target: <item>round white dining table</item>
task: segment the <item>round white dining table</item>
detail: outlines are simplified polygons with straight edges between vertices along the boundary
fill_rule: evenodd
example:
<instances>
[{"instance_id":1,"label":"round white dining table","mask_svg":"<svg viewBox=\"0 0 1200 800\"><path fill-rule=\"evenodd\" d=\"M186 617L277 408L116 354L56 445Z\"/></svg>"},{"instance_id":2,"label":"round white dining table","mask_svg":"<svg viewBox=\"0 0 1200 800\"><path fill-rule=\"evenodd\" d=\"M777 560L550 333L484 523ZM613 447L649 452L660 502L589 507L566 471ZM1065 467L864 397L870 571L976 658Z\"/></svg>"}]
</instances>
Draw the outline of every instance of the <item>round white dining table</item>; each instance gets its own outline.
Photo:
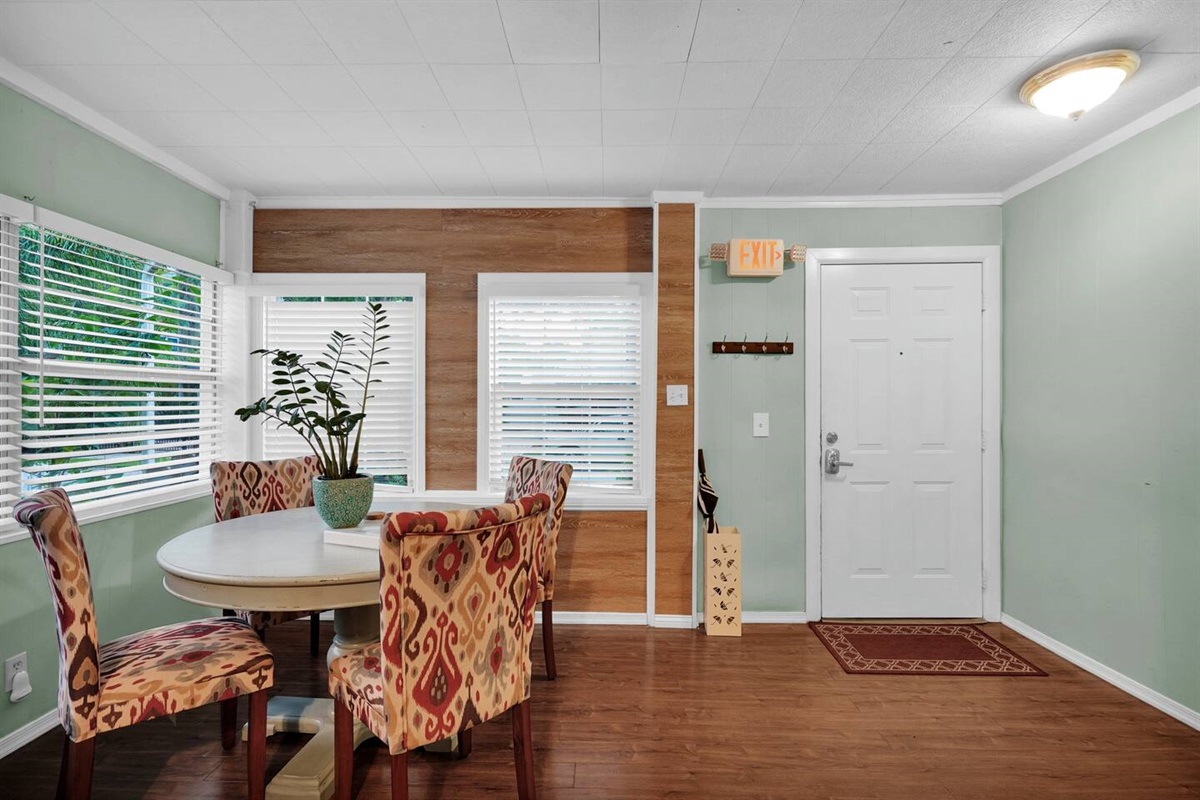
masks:
<instances>
[{"instance_id":1,"label":"round white dining table","mask_svg":"<svg viewBox=\"0 0 1200 800\"><path fill-rule=\"evenodd\" d=\"M328 543L323 539L326 526L312 507L247 516L210 524L180 534L160 547L156 560L164 572L163 586L170 594L199 605L227 609L269 611L304 611L333 609L335 634L327 660L379 640L379 549ZM313 734L312 738L271 781L267 788L268 800L328 800L334 791L333 702L330 698L278 697L272 698L268 706L268 734L285 731ZM417 511L463 508L463 504L388 498L388 511ZM354 746L372 736L364 726L356 725Z\"/></svg>"}]
</instances>

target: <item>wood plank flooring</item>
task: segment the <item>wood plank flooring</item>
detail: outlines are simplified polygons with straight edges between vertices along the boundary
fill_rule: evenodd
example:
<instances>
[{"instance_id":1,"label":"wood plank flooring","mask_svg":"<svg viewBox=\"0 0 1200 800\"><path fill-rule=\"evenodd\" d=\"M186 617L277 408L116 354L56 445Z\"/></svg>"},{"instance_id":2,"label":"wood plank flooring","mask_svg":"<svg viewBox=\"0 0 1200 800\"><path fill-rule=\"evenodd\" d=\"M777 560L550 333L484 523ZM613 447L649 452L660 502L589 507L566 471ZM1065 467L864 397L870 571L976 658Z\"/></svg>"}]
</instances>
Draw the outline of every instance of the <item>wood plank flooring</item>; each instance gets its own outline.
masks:
<instances>
[{"instance_id":1,"label":"wood plank flooring","mask_svg":"<svg viewBox=\"0 0 1200 800\"><path fill-rule=\"evenodd\" d=\"M742 639L710 639L692 631L556 625L559 681L534 680L532 708L537 790L542 800L623 800L637 798L784 798L799 800L1034 800L1049 798L1148 800L1200 797L1200 733L1139 702L997 624L983 629L1048 672L1050 677L991 678L845 675L806 626L746 625ZM225 754L220 747L218 714L215 706L104 735L98 739L94 794L96 800L245 798L245 744ZM510 721L504 717L476 729L473 753L465 762L417 752L409 759L412 798L515 797ZM0 762L0 798L53 798L62 738L57 729ZM271 630L268 641L278 658L278 692L325 695L324 660L308 657L305 620ZM388 797L387 751L372 740L356 753L355 791L364 800ZM280 734L267 741L268 778L305 742L306 736ZM542 676L540 648L534 649L535 676Z\"/></svg>"}]
</instances>

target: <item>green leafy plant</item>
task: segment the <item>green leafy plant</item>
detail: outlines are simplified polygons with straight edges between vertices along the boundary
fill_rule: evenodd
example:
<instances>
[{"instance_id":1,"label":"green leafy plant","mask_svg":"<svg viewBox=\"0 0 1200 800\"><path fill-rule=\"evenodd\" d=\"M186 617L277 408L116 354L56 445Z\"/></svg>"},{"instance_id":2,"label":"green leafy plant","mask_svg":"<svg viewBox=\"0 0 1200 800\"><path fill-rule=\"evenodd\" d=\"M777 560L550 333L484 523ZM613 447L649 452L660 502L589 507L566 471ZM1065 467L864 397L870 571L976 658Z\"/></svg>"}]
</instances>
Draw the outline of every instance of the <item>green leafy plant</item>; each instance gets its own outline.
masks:
<instances>
[{"instance_id":1,"label":"green leafy plant","mask_svg":"<svg viewBox=\"0 0 1200 800\"><path fill-rule=\"evenodd\" d=\"M377 358L389 348L382 343L389 338L386 312L380 303L369 302L363 316L365 333L361 344L355 336L334 330L322 356L314 361L306 361L300 354L280 349L257 349L252 354L270 358L272 393L235 412L243 422L262 416L298 433L321 462L323 477L330 480L357 477L362 426L372 385L381 381L371 376L374 368L388 363ZM347 379L362 391L357 407L352 406L342 388Z\"/></svg>"}]
</instances>

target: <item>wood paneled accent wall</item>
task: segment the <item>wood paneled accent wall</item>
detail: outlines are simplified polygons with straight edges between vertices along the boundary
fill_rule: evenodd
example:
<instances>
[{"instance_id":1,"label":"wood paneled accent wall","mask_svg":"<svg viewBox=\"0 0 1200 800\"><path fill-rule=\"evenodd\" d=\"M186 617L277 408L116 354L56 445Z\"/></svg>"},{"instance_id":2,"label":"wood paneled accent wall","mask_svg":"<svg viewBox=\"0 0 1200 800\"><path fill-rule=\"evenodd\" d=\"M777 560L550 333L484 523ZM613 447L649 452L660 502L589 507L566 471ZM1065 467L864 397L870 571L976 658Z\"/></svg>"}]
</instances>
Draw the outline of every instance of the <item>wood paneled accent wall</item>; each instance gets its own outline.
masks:
<instances>
[{"instance_id":1,"label":"wood paneled accent wall","mask_svg":"<svg viewBox=\"0 0 1200 800\"><path fill-rule=\"evenodd\" d=\"M650 208L581 208L577 209L256 209L254 216L254 271L267 273L360 272L426 273L426 484L428 489L476 489L477 341L477 274L483 272L651 272L653 253L653 214ZM644 613L645 609L646 519L645 512L574 512L567 515L560 540L559 561L563 566L556 591L556 607L566 610Z\"/></svg>"},{"instance_id":2,"label":"wood paneled accent wall","mask_svg":"<svg viewBox=\"0 0 1200 800\"><path fill-rule=\"evenodd\" d=\"M658 213L658 339L656 481L656 523L655 614L692 614L693 544L695 539L693 482L695 458L694 451L694 402L695 398L694 345L695 206L688 204L661 204ZM688 388L689 405L666 407L665 393L667 384L685 384Z\"/></svg>"}]
</instances>

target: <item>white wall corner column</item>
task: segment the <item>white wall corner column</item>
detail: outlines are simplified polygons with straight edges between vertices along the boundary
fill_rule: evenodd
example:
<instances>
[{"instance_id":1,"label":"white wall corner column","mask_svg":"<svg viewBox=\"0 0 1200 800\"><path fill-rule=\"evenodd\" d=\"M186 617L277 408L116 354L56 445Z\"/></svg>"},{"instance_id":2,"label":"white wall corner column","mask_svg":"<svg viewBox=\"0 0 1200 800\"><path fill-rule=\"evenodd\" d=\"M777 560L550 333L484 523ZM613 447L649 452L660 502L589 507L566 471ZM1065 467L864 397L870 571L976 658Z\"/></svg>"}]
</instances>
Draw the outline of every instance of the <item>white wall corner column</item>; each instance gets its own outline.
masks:
<instances>
[{"instance_id":1,"label":"white wall corner column","mask_svg":"<svg viewBox=\"0 0 1200 800\"><path fill-rule=\"evenodd\" d=\"M244 190L232 190L228 199L221 202L221 266L234 275L235 283L223 287L221 331L222 358L225 369L220 381L221 423L224 429L225 457L237 460L257 458L260 454L256 452L254 426L240 423L234 417L233 412L253 400L261 391L260 381L252 378L250 350L255 317L249 304L246 289L253 271L253 219L255 196Z\"/></svg>"}]
</instances>

